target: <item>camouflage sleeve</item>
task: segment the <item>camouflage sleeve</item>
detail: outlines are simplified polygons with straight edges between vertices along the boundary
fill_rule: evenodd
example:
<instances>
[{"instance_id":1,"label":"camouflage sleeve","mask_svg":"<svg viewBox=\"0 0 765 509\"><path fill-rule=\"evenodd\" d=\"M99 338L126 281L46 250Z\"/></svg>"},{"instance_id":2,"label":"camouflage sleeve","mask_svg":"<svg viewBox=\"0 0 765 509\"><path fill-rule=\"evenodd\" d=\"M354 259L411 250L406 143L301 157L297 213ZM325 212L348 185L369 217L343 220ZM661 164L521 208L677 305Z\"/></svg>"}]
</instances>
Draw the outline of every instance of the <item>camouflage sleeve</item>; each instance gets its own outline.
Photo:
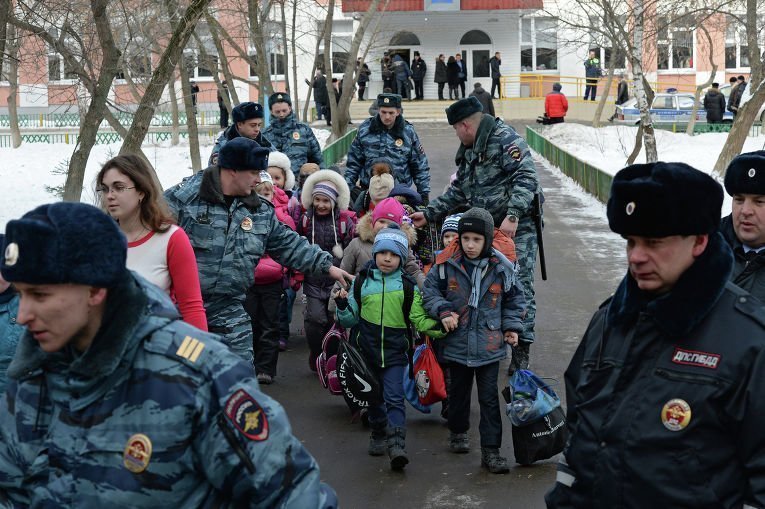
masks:
<instances>
[{"instance_id":1,"label":"camouflage sleeve","mask_svg":"<svg viewBox=\"0 0 765 509\"><path fill-rule=\"evenodd\" d=\"M353 189L359 177L361 170L365 163L365 156L359 133L357 135L354 139L347 155L346 168L344 175L344 177L350 189Z\"/></svg>"},{"instance_id":2,"label":"camouflage sleeve","mask_svg":"<svg viewBox=\"0 0 765 509\"><path fill-rule=\"evenodd\" d=\"M430 170L428 160L420 140L413 128L411 131L413 137L412 142L412 146L408 164L410 172L415 183L418 192L423 195L430 193Z\"/></svg>"},{"instance_id":3,"label":"camouflage sleeve","mask_svg":"<svg viewBox=\"0 0 765 509\"><path fill-rule=\"evenodd\" d=\"M230 497L231 507L296 507L315 508L322 507L324 497L318 465L315 460L292 433L287 415L280 404L260 391L251 369L241 362L230 363L229 359L221 356L208 367L215 376L197 392L198 404L197 431L193 445L196 457L208 480L216 489Z\"/></svg>"},{"instance_id":4,"label":"camouflage sleeve","mask_svg":"<svg viewBox=\"0 0 765 509\"><path fill-rule=\"evenodd\" d=\"M462 187L465 176L465 172L461 166L457 173L457 178L449 186L443 195L434 200L431 200L424 212L429 222L437 221L444 217L452 210L459 205L463 205L468 201L462 189Z\"/></svg>"},{"instance_id":5,"label":"camouflage sleeve","mask_svg":"<svg viewBox=\"0 0 765 509\"><path fill-rule=\"evenodd\" d=\"M170 212L176 220L179 225L181 222L181 205L179 201L176 197L174 192L177 187L177 185L167 189L164 193L164 198L169 208Z\"/></svg>"},{"instance_id":6,"label":"camouflage sleeve","mask_svg":"<svg viewBox=\"0 0 765 509\"><path fill-rule=\"evenodd\" d=\"M29 501L21 487L25 476L23 467L24 463L19 446L20 442L17 432L16 417L10 407L16 408L15 392L16 382L10 382L7 392L0 399L0 508L20 507L17 504L27 505Z\"/></svg>"},{"instance_id":7,"label":"camouflage sleeve","mask_svg":"<svg viewBox=\"0 0 765 509\"><path fill-rule=\"evenodd\" d=\"M286 226L277 219L273 212L270 216L270 233L267 240L266 253L283 266L296 270L308 275L326 275L332 265L332 255L322 250L318 245L310 244L308 240Z\"/></svg>"},{"instance_id":8,"label":"camouflage sleeve","mask_svg":"<svg viewBox=\"0 0 765 509\"><path fill-rule=\"evenodd\" d=\"M502 148L501 163L504 170L511 173L510 183L512 191L508 205L507 214L522 218L528 215L531 209L533 198L539 187L537 171L531 154L527 144L521 137L503 139Z\"/></svg>"},{"instance_id":9,"label":"camouflage sleeve","mask_svg":"<svg viewBox=\"0 0 765 509\"><path fill-rule=\"evenodd\" d=\"M310 135L309 138L309 149L307 159L307 161L315 163L319 165L319 167L324 167L323 153L322 152L321 147L316 137L313 133L309 128Z\"/></svg>"}]
</instances>

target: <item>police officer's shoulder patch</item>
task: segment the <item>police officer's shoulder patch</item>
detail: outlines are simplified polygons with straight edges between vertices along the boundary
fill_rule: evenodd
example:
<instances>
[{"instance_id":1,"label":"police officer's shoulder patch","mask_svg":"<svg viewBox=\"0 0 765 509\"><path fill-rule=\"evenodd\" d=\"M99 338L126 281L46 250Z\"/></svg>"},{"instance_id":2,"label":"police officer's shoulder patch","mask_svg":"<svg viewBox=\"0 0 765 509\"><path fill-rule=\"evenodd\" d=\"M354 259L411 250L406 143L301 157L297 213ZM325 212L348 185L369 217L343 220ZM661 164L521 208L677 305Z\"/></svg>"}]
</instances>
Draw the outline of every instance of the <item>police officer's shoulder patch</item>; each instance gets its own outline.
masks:
<instances>
[{"instance_id":1,"label":"police officer's shoulder patch","mask_svg":"<svg viewBox=\"0 0 765 509\"><path fill-rule=\"evenodd\" d=\"M192 368L196 371L202 370L208 359L210 352L209 340L212 336L180 321L174 321L168 326L153 333L150 341L144 341L144 349L172 359Z\"/></svg>"},{"instance_id":2,"label":"police officer's shoulder patch","mask_svg":"<svg viewBox=\"0 0 765 509\"><path fill-rule=\"evenodd\" d=\"M520 161L522 158L522 151L514 142L507 145L506 152L509 157L516 161Z\"/></svg>"},{"instance_id":3,"label":"police officer's shoulder patch","mask_svg":"<svg viewBox=\"0 0 765 509\"><path fill-rule=\"evenodd\" d=\"M263 441L267 439L269 434L269 426L266 414L263 409L252 396L243 389L238 389L234 394L229 397L224 406L224 412L226 416L239 431L247 438L254 441Z\"/></svg>"}]
</instances>

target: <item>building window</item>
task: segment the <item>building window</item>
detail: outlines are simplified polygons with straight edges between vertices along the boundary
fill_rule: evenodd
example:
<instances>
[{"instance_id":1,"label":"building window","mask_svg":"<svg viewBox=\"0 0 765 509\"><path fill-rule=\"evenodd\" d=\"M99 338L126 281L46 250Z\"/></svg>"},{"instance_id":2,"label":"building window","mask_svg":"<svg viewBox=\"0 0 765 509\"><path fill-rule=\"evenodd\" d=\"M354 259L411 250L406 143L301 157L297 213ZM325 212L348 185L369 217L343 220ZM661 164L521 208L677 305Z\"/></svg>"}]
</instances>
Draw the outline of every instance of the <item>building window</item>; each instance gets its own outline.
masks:
<instances>
[{"instance_id":1,"label":"building window","mask_svg":"<svg viewBox=\"0 0 765 509\"><path fill-rule=\"evenodd\" d=\"M70 64L66 62L62 55L55 50L52 46L47 45L48 68L48 78L50 82L63 81L69 81L78 79L78 76ZM79 53L77 49L77 43L73 38L67 35L63 40L63 44L73 55L76 58ZM60 35L57 29L53 28L48 33L55 39L60 40Z\"/></svg>"},{"instance_id":2,"label":"building window","mask_svg":"<svg viewBox=\"0 0 765 509\"><path fill-rule=\"evenodd\" d=\"M558 69L557 52L557 20L553 18L520 18L520 26L521 70L524 72L552 70Z\"/></svg>"},{"instance_id":3,"label":"building window","mask_svg":"<svg viewBox=\"0 0 765 509\"><path fill-rule=\"evenodd\" d=\"M485 32L478 30L471 30L464 34L460 41L460 45L491 45L492 43L490 38Z\"/></svg>"},{"instance_id":4,"label":"building window","mask_svg":"<svg viewBox=\"0 0 765 509\"><path fill-rule=\"evenodd\" d=\"M395 34L390 40L389 46L420 46L421 43L418 37L414 34L410 32L402 31Z\"/></svg>"},{"instance_id":5,"label":"building window","mask_svg":"<svg viewBox=\"0 0 765 509\"><path fill-rule=\"evenodd\" d=\"M137 38L127 43L123 43L122 50L124 62L123 67L118 71L116 79L126 79L125 72L126 70L132 80L146 80L151 77L152 71L151 49L146 41L142 38Z\"/></svg>"},{"instance_id":6,"label":"building window","mask_svg":"<svg viewBox=\"0 0 765 509\"><path fill-rule=\"evenodd\" d=\"M213 78L213 73L218 71L218 59L217 50L213 41L208 25L204 22L200 22L196 27L195 32L199 39L192 37L189 41L186 49L184 49L184 65L190 79L207 78Z\"/></svg>"},{"instance_id":7,"label":"building window","mask_svg":"<svg viewBox=\"0 0 765 509\"><path fill-rule=\"evenodd\" d=\"M589 50L594 51L602 69L608 69L611 62L612 55L615 59L614 70L621 70L626 69L628 57L626 49L618 45L614 50L612 42L606 35L607 31L603 27L604 20L599 17L591 16L589 20L593 30L590 34L590 45ZM619 16L618 23L622 26L626 26L626 16Z\"/></svg>"},{"instance_id":8,"label":"building window","mask_svg":"<svg viewBox=\"0 0 765 509\"><path fill-rule=\"evenodd\" d=\"M685 26L681 23L673 22L665 17L659 17L657 31L657 69L662 70L685 69L694 69L694 46L695 30L689 26Z\"/></svg>"},{"instance_id":9,"label":"building window","mask_svg":"<svg viewBox=\"0 0 765 509\"><path fill-rule=\"evenodd\" d=\"M341 74L345 72L349 60L350 50L353 38L353 20L347 20L339 19L333 21L331 40L331 58L332 74ZM326 73L324 62L324 43L322 39L319 45L319 53L317 56L316 67ZM323 34L323 25L320 24L318 28L319 35Z\"/></svg>"},{"instance_id":10,"label":"building window","mask_svg":"<svg viewBox=\"0 0 765 509\"><path fill-rule=\"evenodd\" d=\"M746 68L750 67L748 49L745 26L733 16L728 16L726 26L725 55L725 65L726 69L733 69Z\"/></svg>"}]
</instances>

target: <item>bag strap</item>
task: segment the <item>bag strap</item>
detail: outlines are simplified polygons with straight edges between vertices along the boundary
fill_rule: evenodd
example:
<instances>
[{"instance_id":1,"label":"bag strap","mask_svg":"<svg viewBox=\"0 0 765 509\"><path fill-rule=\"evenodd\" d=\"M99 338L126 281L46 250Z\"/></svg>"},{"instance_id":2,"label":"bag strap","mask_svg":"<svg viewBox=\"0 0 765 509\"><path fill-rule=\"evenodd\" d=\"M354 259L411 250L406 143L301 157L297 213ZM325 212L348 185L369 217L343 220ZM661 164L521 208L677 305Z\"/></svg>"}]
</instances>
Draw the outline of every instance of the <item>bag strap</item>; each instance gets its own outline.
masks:
<instances>
[{"instance_id":1,"label":"bag strap","mask_svg":"<svg viewBox=\"0 0 765 509\"><path fill-rule=\"evenodd\" d=\"M359 321L361 318L361 310L362 306L361 289L365 280L367 276L367 268L362 269L356 277L353 283L353 295L357 305Z\"/></svg>"}]
</instances>

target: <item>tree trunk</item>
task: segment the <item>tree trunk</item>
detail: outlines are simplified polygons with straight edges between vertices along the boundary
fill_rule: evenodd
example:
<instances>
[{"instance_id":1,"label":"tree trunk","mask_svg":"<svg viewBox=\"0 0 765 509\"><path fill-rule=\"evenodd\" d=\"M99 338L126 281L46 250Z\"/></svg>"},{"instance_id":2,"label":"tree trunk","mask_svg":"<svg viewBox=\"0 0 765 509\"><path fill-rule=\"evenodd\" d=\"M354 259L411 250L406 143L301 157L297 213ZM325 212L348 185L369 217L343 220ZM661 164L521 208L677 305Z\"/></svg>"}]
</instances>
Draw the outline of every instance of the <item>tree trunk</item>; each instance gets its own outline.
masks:
<instances>
[{"instance_id":1,"label":"tree trunk","mask_svg":"<svg viewBox=\"0 0 765 509\"><path fill-rule=\"evenodd\" d=\"M224 101L224 105L230 114L232 109L232 100L234 105L240 104L234 81L234 77L230 69L228 58L225 52L225 48L219 36L216 24L210 21L212 17L208 9L205 12L205 18L208 23L211 35L219 57L220 66L227 84L230 84L229 95L222 87L216 72L215 81L219 92Z\"/></svg>"},{"instance_id":2,"label":"tree trunk","mask_svg":"<svg viewBox=\"0 0 765 509\"><path fill-rule=\"evenodd\" d=\"M658 157L654 130L649 109L649 104L647 96L650 87L644 77L642 65L644 28L644 0L635 0L634 7L635 24L633 32L633 45L630 57L634 78L635 85L634 90L640 112L641 124L643 132L643 140L646 151L646 162L653 162L658 161Z\"/></svg>"},{"instance_id":3,"label":"tree trunk","mask_svg":"<svg viewBox=\"0 0 765 509\"><path fill-rule=\"evenodd\" d=\"M750 129L756 118L759 109L765 100L765 88L762 83L752 98L741 106L739 108L729 134L715 164L713 171L723 177L727 168L732 159L741 153Z\"/></svg>"},{"instance_id":4,"label":"tree trunk","mask_svg":"<svg viewBox=\"0 0 765 509\"><path fill-rule=\"evenodd\" d=\"M174 74L173 74L167 85L169 94L171 113L171 120L172 124L171 129L171 145L175 146L179 145L180 140L179 111L175 86L176 79Z\"/></svg>"},{"instance_id":5,"label":"tree trunk","mask_svg":"<svg viewBox=\"0 0 765 509\"><path fill-rule=\"evenodd\" d=\"M700 98L702 91L713 83L718 67L714 60L713 43L710 35L707 29L703 25L699 25L699 28L705 36L707 41L708 49L709 62L712 69L710 76L706 82L696 87L694 98L694 103L689 122L686 131L686 135L692 135L694 130L700 102Z\"/></svg>"},{"instance_id":6,"label":"tree trunk","mask_svg":"<svg viewBox=\"0 0 765 509\"><path fill-rule=\"evenodd\" d=\"M296 44L296 34L297 12L297 0L292 0L292 23L290 36L291 36L290 42L292 58L292 70L294 97L293 96L294 107L293 109L298 115L300 110L300 103L298 93L297 57ZM298 117L298 120L306 121L306 117L307 110L305 110L302 119Z\"/></svg>"},{"instance_id":7,"label":"tree trunk","mask_svg":"<svg viewBox=\"0 0 765 509\"><path fill-rule=\"evenodd\" d=\"M630 165L634 163L642 148L643 143L643 127L641 123L638 128L633 149L631 153L628 157L626 161L626 165Z\"/></svg>"},{"instance_id":8,"label":"tree trunk","mask_svg":"<svg viewBox=\"0 0 765 509\"><path fill-rule=\"evenodd\" d=\"M166 48L162 54L149 82L137 110L132 124L120 151L121 154L135 152L140 148L148 130L156 108L162 96L165 87L179 62L182 51L186 45L197 23L211 0L192 0L183 14L179 15L176 0L165 0L171 19L176 23Z\"/></svg>"},{"instance_id":9,"label":"tree trunk","mask_svg":"<svg viewBox=\"0 0 765 509\"><path fill-rule=\"evenodd\" d=\"M605 89L606 93L601 95L597 105L592 124L596 128L600 127L602 113L605 107L605 104L609 98L609 95L613 81L614 71L614 55L617 53L612 51L611 60L609 63L609 67Z\"/></svg>"},{"instance_id":10,"label":"tree trunk","mask_svg":"<svg viewBox=\"0 0 765 509\"><path fill-rule=\"evenodd\" d=\"M95 141L101 121L103 120L109 91L118 68L120 54L114 42L107 10L109 0L91 0L91 7L102 55L98 80L91 95L90 104L81 127L77 147L69 161L69 165L62 198L66 201L79 201L81 196L86 164Z\"/></svg>"},{"instance_id":11,"label":"tree trunk","mask_svg":"<svg viewBox=\"0 0 765 509\"><path fill-rule=\"evenodd\" d=\"M286 0L279 0L281 7L281 17L282 29L281 33L283 52L284 78L287 95L292 95L290 91L291 90L289 78L289 74L287 46L287 39L286 16L285 10L286 4ZM293 110L300 106L293 104Z\"/></svg>"},{"instance_id":12,"label":"tree trunk","mask_svg":"<svg viewBox=\"0 0 765 509\"><path fill-rule=\"evenodd\" d=\"M270 76L269 57L265 42L266 38L262 21L267 18L271 3L267 2L265 11L261 13L259 0L248 0L248 16L250 28L250 39L255 49L257 57L256 62L256 67L259 83L259 102L265 104L268 98L273 92L273 87Z\"/></svg>"},{"instance_id":13,"label":"tree trunk","mask_svg":"<svg viewBox=\"0 0 765 509\"><path fill-rule=\"evenodd\" d=\"M190 91L190 79L185 71L182 67L180 70L181 76L182 94L187 121L188 136L190 155L192 165L192 169L194 173L202 169L200 156L199 137L197 123Z\"/></svg>"},{"instance_id":14,"label":"tree trunk","mask_svg":"<svg viewBox=\"0 0 765 509\"><path fill-rule=\"evenodd\" d=\"M321 45L325 38L325 34L327 30L327 22L324 23L322 33L318 35L316 42L314 54L314 63L311 70L310 79L312 80L315 74L317 67L317 61ZM309 121L308 111L310 106L311 98L313 90L312 86L309 86L303 111L303 121ZM326 68L326 50L325 52L325 70ZM331 80L331 73L330 75L330 82Z\"/></svg>"},{"instance_id":15,"label":"tree trunk","mask_svg":"<svg viewBox=\"0 0 765 509\"><path fill-rule=\"evenodd\" d=\"M16 30L13 25L8 25L8 42L6 46L9 62L9 74L8 78L9 84L8 106L9 114L9 121L13 148L18 148L22 143L22 139L19 126L18 117L17 99L18 85L18 74L19 62L18 57L20 42L15 38Z\"/></svg>"}]
</instances>

